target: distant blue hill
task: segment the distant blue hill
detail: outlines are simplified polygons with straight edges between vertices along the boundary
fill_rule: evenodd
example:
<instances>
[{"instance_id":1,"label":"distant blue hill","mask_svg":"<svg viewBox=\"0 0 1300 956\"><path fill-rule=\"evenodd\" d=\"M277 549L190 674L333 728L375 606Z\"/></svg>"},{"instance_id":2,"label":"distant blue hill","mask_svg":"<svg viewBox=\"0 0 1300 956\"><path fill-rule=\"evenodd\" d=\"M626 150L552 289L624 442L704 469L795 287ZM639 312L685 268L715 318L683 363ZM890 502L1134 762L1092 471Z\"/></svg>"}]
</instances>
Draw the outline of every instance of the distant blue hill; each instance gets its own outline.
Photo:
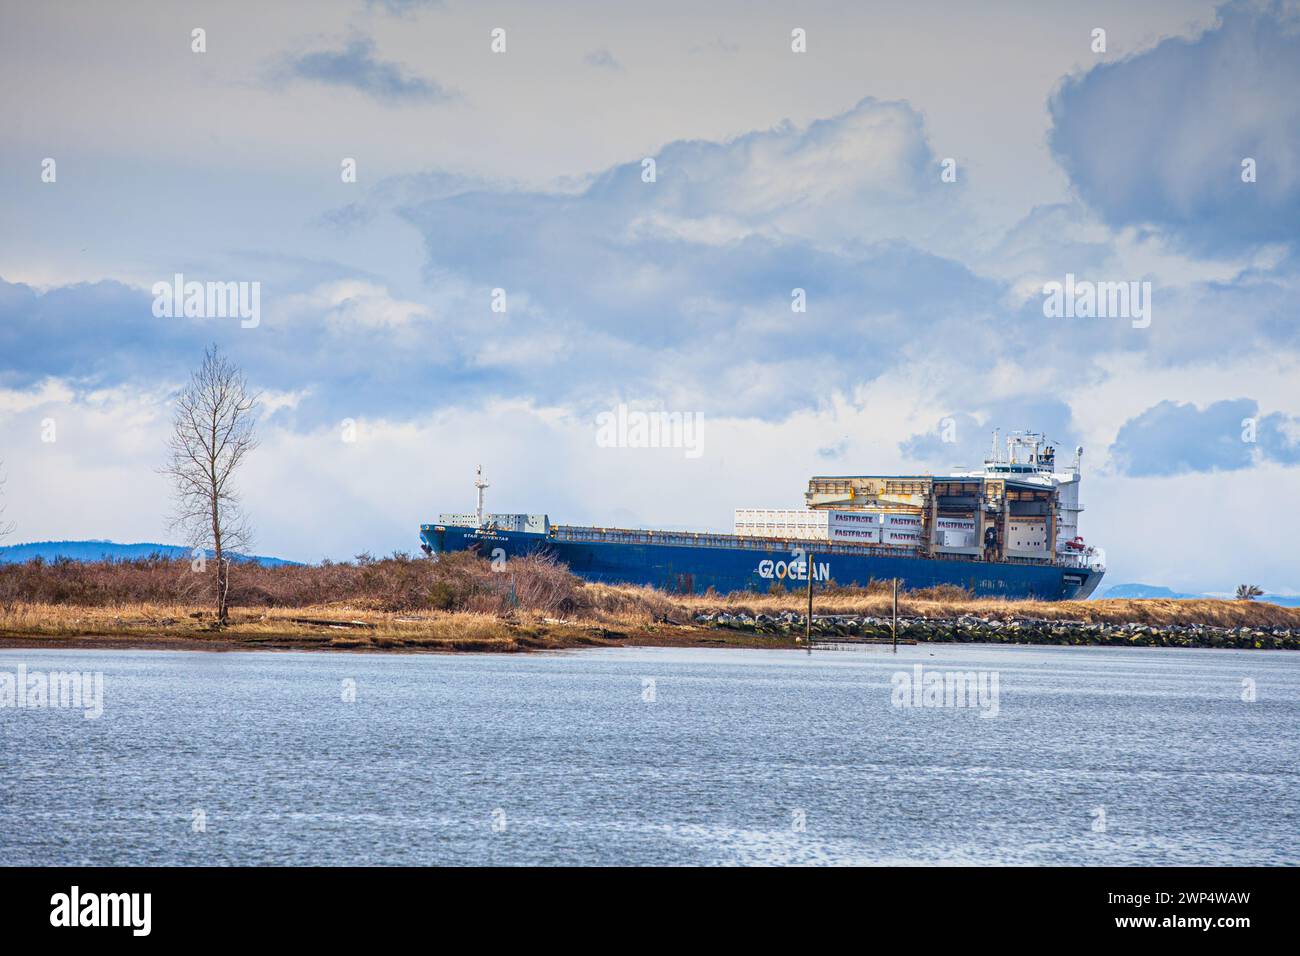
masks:
<instances>
[{"instance_id":1,"label":"distant blue hill","mask_svg":"<svg viewBox=\"0 0 1300 956\"><path fill-rule=\"evenodd\" d=\"M1136 583L1114 585L1097 596L1101 599L1187 599L1232 597L1229 595L1197 594L1178 592L1166 587ZM1264 603L1269 603L1289 607L1300 607L1300 596L1281 596L1266 594L1254 600Z\"/></svg>"},{"instance_id":2,"label":"distant blue hill","mask_svg":"<svg viewBox=\"0 0 1300 956\"><path fill-rule=\"evenodd\" d=\"M1100 598L1117 599L1149 599L1153 598L1168 599L1184 599L1199 598L1203 595L1178 592L1166 587L1137 583L1116 584L1102 592Z\"/></svg>"},{"instance_id":3,"label":"distant blue hill","mask_svg":"<svg viewBox=\"0 0 1300 956\"><path fill-rule=\"evenodd\" d=\"M24 543L0 547L0 563L23 563L38 557L50 561L61 558L84 562L91 562L109 559L124 560L143 558L155 555L177 558L190 559L193 550L186 547L156 543L135 543L123 544L105 540L89 540L85 541L60 541ZM299 563L266 556L252 556L249 560L268 567L295 564Z\"/></svg>"},{"instance_id":4,"label":"distant blue hill","mask_svg":"<svg viewBox=\"0 0 1300 956\"><path fill-rule=\"evenodd\" d=\"M1290 607L1300 607L1300 596L1282 596L1266 594L1264 596L1256 598L1256 601L1264 603L1271 603L1279 606Z\"/></svg>"}]
</instances>

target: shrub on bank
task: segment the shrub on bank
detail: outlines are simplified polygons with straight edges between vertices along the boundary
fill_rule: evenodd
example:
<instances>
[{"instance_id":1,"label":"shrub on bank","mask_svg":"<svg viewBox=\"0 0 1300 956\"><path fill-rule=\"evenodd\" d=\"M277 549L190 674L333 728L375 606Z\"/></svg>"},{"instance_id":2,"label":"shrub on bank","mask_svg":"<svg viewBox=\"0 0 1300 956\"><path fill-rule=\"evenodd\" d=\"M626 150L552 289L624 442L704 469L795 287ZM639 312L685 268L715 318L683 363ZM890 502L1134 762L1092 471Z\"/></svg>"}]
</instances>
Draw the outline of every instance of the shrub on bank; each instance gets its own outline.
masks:
<instances>
[{"instance_id":1,"label":"shrub on bank","mask_svg":"<svg viewBox=\"0 0 1300 956\"><path fill-rule=\"evenodd\" d=\"M384 611L457 610L504 614L517 609L558 616L574 613L582 607L581 581L547 555L509 560L494 571L491 562L466 552L443 555L437 562L399 552L383 559L361 554L354 561L266 567L252 563L239 563L231 576L231 605L239 607L302 607L351 602ZM207 599L211 561L198 573L188 560L156 555L144 558L91 562L34 560L25 563L0 565L0 604L24 603L98 607L133 604L202 605Z\"/></svg>"},{"instance_id":2,"label":"shrub on bank","mask_svg":"<svg viewBox=\"0 0 1300 956\"><path fill-rule=\"evenodd\" d=\"M581 594L583 582L551 556L538 554L494 564L467 551L440 555L438 562L431 562L427 596L428 605L439 610L460 610L504 616L516 610L524 610L561 617L575 613L586 606Z\"/></svg>"}]
</instances>

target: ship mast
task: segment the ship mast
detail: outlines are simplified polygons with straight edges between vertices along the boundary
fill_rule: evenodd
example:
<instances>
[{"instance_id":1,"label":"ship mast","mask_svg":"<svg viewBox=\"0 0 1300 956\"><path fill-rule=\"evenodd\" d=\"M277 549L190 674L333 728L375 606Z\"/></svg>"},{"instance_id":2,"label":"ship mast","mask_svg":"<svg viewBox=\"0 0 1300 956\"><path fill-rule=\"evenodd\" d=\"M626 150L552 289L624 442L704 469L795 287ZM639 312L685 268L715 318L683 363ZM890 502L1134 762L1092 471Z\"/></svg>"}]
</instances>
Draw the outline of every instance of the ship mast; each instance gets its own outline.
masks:
<instances>
[{"instance_id":1,"label":"ship mast","mask_svg":"<svg viewBox=\"0 0 1300 956\"><path fill-rule=\"evenodd\" d=\"M477 468L476 479L474 484L477 490L477 503L476 512L477 526L482 528L484 521L484 490L490 486L488 482L484 481L482 475L482 468L480 464Z\"/></svg>"}]
</instances>

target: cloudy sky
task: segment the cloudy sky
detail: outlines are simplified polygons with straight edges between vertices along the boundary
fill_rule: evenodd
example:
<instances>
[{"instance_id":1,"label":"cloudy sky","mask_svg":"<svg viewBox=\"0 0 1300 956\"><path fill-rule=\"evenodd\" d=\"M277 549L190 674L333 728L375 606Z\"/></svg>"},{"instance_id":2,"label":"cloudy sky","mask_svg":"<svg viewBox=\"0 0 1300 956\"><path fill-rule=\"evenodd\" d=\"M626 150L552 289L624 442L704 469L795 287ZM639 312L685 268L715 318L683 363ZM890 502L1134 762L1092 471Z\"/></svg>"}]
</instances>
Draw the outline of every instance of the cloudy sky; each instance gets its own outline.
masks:
<instances>
[{"instance_id":1,"label":"cloudy sky","mask_svg":"<svg viewBox=\"0 0 1300 956\"><path fill-rule=\"evenodd\" d=\"M307 4L142 2L6 4L0 34L0 447L12 541L70 538L168 540L164 450L172 399L208 343L217 342L264 394L260 447L241 480L260 552L304 560L415 549L420 521L472 506L474 465L484 464L494 510L544 511L567 523L729 528L733 507L798 507L809 474L923 472L978 465L994 427L1036 429L1085 454L1083 535L1107 550L1111 582L1144 581L1197 591L1226 591L1247 580L1275 593L1300 593L1300 325L1300 10L1294 2L767 3L481 3L348 0ZM153 285L180 273L189 281L260 282L260 320L155 316ZM702 415L702 453L598 445L597 416L618 407ZM1150 283L1150 319L1045 316L1043 286L1069 276L1085 282Z\"/></svg>"}]
</instances>

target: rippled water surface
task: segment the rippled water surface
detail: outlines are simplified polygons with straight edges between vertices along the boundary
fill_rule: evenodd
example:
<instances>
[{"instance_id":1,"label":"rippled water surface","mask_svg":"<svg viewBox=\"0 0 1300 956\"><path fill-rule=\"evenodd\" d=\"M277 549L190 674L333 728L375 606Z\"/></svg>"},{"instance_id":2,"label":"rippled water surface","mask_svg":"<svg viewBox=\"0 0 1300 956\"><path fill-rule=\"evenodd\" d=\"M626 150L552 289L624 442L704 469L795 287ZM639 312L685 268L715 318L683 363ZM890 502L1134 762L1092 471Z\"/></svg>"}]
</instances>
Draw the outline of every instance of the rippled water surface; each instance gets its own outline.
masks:
<instances>
[{"instance_id":1,"label":"rippled water surface","mask_svg":"<svg viewBox=\"0 0 1300 956\"><path fill-rule=\"evenodd\" d=\"M80 710L0 707L0 857L8 864L752 864L794 863L1295 864L1300 862L1300 653L1218 650L925 646L836 652L628 649L509 656L0 650L0 673L71 671L103 672L103 715L91 721ZM998 678L998 716L981 718L979 708L893 706L890 676L918 664L937 670L983 671ZM1257 699L1242 700L1247 679Z\"/></svg>"}]
</instances>

